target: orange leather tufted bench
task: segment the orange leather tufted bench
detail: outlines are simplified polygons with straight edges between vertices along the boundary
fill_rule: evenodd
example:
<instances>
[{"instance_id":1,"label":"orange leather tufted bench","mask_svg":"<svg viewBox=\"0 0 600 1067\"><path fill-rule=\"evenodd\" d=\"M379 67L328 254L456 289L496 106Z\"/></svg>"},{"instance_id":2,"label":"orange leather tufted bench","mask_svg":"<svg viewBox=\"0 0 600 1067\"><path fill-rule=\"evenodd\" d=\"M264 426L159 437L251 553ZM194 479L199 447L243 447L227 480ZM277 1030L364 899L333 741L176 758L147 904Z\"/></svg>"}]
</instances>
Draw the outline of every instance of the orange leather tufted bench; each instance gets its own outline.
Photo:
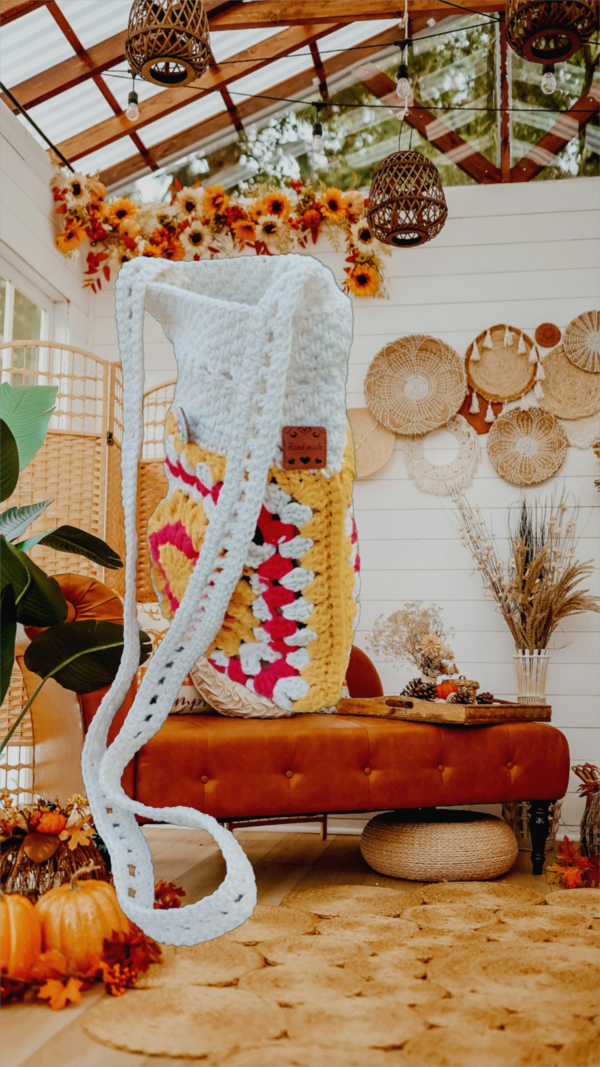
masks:
<instances>
[{"instance_id":1,"label":"orange leather tufted bench","mask_svg":"<svg viewBox=\"0 0 600 1067\"><path fill-rule=\"evenodd\" d=\"M509 802L526 799L532 801L532 816L534 873L541 873L548 819L548 802L565 795L569 774L569 750L563 733L547 724L519 723L464 728L359 717L327 715L300 715L280 720L241 720L217 716L170 716L156 736L136 756L134 778L135 798L151 806L188 805L224 821L235 818L371 811L386 809Z\"/></svg>"}]
</instances>

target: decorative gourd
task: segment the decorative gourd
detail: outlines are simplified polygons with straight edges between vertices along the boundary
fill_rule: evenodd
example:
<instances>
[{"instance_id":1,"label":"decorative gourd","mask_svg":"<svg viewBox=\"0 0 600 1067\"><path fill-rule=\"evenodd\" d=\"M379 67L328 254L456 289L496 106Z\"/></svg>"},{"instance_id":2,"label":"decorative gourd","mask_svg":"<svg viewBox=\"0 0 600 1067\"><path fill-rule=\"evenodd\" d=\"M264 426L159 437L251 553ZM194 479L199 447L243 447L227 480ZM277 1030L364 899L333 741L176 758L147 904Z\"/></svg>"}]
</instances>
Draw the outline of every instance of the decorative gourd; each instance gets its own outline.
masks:
<instances>
[{"instance_id":1,"label":"decorative gourd","mask_svg":"<svg viewBox=\"0 0 600 1067\"><path fill-rule=\"evenodd\" d=\"M67 822L67 818L59 812L49 811L44 811L35 824L35 830L39 833L43 834L58 835L64 830Z\"/></svg>"},{"instance_id":2,"label":"decorative gourd","mask_svg":"<svg viewBox=\"0 0 600 1067\"><path fill-rule=\"evenodd\" d=\"M447 696L458 691L458 686L454 682L446 681L436 685L436 690L438 698L445 700Z\"/></svg>"},{"instance_id":3,"label":"decorative gourd","mask_svg":"<svg viewBox=\"0 0 600 1067\"><path fill-rule=\"evenodd\" d=\"M43 951L53 950L62 953L72 968L83 973L91 966L94 957L102 954L104 938L110 938L113 933L130 933L130 923L119 906L114 888L109 883L93 879L80 881L78 876L95 868L92 863L74 873L69 883L53 888L41 896L35 907L41 922Z\"/></svg>"},{"instance_id":4,"label":"decorative gourd","mask_svg":"<svg viewBox=\"0 0 600 1067\"><path fill-rule=\"evenodd\" d=\"M0 893L0 966L2 973L17 979L28 979L32 966L39 957L42 949L42 937L41 922L31 902L25 897L15 894Z\"/></svg>"}]
</instances>

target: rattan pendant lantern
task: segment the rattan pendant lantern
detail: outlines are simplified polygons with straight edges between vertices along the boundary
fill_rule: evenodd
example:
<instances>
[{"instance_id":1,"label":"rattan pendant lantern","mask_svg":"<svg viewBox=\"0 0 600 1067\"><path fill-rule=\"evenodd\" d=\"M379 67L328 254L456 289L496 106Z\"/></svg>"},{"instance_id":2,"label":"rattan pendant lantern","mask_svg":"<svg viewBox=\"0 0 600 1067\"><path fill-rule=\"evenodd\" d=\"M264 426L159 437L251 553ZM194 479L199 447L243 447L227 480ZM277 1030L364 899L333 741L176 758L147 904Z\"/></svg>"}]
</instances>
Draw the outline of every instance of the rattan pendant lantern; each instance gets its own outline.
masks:
<instances>
[{"instance_id":1,"label":"rattan pendant lantern","mask_svg":"<svg viewBox=\"0 0 600 1067\"><path fill-rule=\"evenodd\" d=\"M400 150L382 159L374 172L367 206L367 214L370 228L378 240L385 244L409 247L425 243L439 234L446 221L448 209L439 173L434 164L419 151Z\"/></svg>"},{"instance_id":2,"label":"rattan pendant lantern","mask_svg":"<svg viewBox=\"0 0 600 1067\"><path fill-rule=\"evenodd\" d=\"M517 55L534 63L549 64L567 60L588 42L596 28L597 21L594 0L509 0L506 11L506 37L511 47Z\"/></svg>"},{"instance_id":3,"label":"rattan pendant lantern","mask_svg":"<svg viewBox=\"0 0 600 1067\"><path fill-rule=\"evenodd\" d=\"M162 86L176 86L185 85L200 77L207 67L211 56L208 20L201 0L134 0L130 12L125 48L125 55L132 72L155 84Z\"/></svg>"}]
</instances>

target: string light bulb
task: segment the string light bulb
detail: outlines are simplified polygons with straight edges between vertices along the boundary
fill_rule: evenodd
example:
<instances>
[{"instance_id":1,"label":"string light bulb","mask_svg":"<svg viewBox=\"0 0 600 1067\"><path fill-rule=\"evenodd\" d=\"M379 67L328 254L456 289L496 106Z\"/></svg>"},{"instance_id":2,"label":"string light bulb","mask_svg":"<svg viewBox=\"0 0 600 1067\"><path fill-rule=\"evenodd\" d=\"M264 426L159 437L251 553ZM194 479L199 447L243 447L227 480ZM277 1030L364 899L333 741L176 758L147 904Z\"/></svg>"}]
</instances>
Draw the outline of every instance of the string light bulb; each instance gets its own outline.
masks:
<instances>
[{"instance_id":1,"label":"string light bulb","mask_svg":"<svg viewBox=\"0 0 600 1067\"><path fill-rule=\"evenodd\" d=\"M409 79L407 46L402 47L400 64L398 68L396 90L397 95L403 105L407 107L411 93L411 84Z\"/></svg>"},{"instance_id":2,"label":"string light bulb","mask_svg":"<svg viewBox=\"0 0 600 1067\"><path fill-rule=\"evenodd\" d=\"M136 122L139 118L140 114L139 109L139 101L137 92L135 90L135 75L132 75L132 89L129 94L128 99L128 105L125 114L127 119L132 122Z\"/></svg>"},{"instance_id":3,"label":"string light bulb","mask_svg":"<svg viewBox=\"0 0 600 1067\"><path fill-rule=\"evenodd\" d=\"M554 64L544 64L542 73L541 84L541 90L546 95L551 95L556 91L557 83L555 73L555 68Z\"/></svg>"},{"instance_id":4,"label":"string light bulb","mask_svg":"<svg viewBox=\"0 0 600 1067\"><path fill-rule=\"evenodd\" d=\"M320 101L314 104L316 111L316 119L313 124L312 133L312 142L313 152L320 155L323 151L323 127L320 118L320 109L326 105Z\"/></svg>"}]
</instances>

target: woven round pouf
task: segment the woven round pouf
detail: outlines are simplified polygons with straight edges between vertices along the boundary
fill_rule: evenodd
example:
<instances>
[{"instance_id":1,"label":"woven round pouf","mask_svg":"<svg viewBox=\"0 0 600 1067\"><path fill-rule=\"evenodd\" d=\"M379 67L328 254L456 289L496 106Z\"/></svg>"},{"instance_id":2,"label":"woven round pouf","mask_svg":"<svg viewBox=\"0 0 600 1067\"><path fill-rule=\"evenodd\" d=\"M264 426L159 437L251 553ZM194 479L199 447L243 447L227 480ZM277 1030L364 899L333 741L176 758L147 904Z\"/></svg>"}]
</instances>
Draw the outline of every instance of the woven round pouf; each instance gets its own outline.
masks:
<instances>
[{"instance_id":1,"label":"woven round pouf","mask_svg":"<svg viewBox=\"0 0 600 1067\"><path fill-rule=\"evenodd\" d=\"M384 813L373 818L364 829L361 839L361 852L367 863L375 870L387 876L418 881L470 881L494 878L508 871L514 863L518 853L517 841L512 830L502 819L479 812L429 809L425 811L407 809Z\"/></svg>"}]
</instances>

